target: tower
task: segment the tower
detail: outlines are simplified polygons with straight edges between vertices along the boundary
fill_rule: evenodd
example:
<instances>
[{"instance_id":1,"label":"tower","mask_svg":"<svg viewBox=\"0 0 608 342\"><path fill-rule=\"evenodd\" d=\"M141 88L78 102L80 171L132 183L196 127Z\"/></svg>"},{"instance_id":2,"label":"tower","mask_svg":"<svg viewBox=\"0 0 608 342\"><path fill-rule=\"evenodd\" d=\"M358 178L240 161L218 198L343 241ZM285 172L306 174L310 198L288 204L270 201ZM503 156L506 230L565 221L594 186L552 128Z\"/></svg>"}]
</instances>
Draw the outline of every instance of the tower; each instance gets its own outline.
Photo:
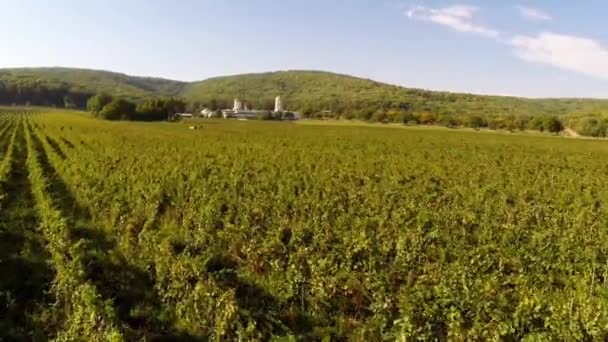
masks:
<instances>
[{"instance_id":1,"label":"tower","mask_svg":"<svg viewBox=\"0 0 608 342\"><path fill-rule=\"evenodd\" d=\"M279 112L283 111L282 101L281 96L277 96L275 99L275 112Z\"/></svg>"},{"instance_id":2,"label":"tower","mask_svg":"<svg viewBox=\"0 0 608 342\"><path fill-rule=\"evenodd\" d=\"M234 112L242 110L242 102L240 100L236 99L234 101L234 106L233 110L236 111Z\"/></svg>"}]
</instances>

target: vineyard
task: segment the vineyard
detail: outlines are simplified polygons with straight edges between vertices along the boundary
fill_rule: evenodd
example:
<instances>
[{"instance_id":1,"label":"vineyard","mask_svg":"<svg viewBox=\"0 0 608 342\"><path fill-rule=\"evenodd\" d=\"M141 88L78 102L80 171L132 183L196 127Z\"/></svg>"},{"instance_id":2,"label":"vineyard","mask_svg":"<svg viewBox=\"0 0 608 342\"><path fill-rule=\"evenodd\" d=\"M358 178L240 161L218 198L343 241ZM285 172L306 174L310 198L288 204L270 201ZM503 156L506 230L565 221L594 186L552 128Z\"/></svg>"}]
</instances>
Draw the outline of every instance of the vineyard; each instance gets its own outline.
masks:
<instances>
[{"instance_id":1,"label":"vineyard","mask_svg":"<svg viewBox=\"0 0 608 342\"><path fill-rule=\"evenodd\" d=\"M441 130L315 126L270 122L206 121L198 130L188 130L188 124L105 122L80 113L0 111L0 340L114 341L345 340L605 340L608 336L608 187L608 146L604 142L533 136Z\"/></svg>"}]
</instances>

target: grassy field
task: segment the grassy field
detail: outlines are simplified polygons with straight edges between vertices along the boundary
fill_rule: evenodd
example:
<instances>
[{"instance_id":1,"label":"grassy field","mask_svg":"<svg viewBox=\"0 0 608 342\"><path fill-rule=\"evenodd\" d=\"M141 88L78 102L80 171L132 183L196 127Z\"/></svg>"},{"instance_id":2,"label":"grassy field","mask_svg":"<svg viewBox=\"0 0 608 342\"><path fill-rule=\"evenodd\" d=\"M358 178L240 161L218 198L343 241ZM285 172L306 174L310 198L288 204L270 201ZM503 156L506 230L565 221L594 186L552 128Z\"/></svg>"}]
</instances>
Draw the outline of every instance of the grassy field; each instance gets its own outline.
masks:
<instances>
[{"instance_id":1,"label":"grassy field","mask_svg":"<svg viewBox=\"0 0 608 342\"><path fill-rule=\"evenodd\" d=\"M190 123L151 123L105 122L75 113L3 110L0 119L0 340L293 340L605 340L608 336L608 222L607 210L608 146L605 142L541 136L494 134L450 130L209 120L196 122L200 129L189 130Z\"/></svg>"}]
</instances>

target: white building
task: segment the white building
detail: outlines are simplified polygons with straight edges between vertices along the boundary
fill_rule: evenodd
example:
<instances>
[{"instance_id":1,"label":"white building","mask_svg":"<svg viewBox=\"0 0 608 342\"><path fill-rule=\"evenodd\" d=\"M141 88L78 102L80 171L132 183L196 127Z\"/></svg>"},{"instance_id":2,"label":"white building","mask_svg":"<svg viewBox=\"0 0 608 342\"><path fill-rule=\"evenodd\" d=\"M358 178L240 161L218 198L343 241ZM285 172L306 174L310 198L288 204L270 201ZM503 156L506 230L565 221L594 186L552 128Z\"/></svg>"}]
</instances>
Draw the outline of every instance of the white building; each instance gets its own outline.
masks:
<instances>
[{"instance_id":1,"label":"white building","mask_svg":"<svg viewBox=\"0 0 608 342\"><path fill-rule=\"evenodd\" d=\"M243 110L243 103L239 100L235 98L233 109L222 110L222 114L225 119L231 118L246 119L252 119L257 118L259 113L264 111L249 110L246 105Z\"/></svg>"},{"instance_id":2,"label":"white building","mask_svg":"<svg viewBox=\"0 0 608 342\"><path fill-rule=\"evenodd\" d=\"M204 108L200 113L202 118L212 118L214 115L214 111L211 110L207 108Z\"/></svg>"},{"instance_id":3,"label":"white building","mask_svg":"<svg viewBox=\"0 0 608 342\"><path fill-rule=\"evenodd\" d=\"M262 116L266 117L268 115L276 120L298 120L300 117L298 113L286 111L284 110L281 96L277 96L275 99L275 107L274 112L263 110L252 110L248 109L247 105L242 102L238 99L234 99L234 104L232 109L222 110L222 116L226 119L232 118L243 119L254 119Z\"/></svg>"}]
</instances>

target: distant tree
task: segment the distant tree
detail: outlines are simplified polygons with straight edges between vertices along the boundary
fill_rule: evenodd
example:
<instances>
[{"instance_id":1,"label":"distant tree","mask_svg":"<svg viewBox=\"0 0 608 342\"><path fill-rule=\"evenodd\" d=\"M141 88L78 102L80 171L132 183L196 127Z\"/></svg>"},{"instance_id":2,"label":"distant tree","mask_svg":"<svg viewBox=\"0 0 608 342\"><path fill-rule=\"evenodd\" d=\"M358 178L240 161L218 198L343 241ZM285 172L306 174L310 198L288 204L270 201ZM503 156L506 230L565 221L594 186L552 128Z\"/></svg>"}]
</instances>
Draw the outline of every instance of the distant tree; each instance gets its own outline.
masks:
<instances>
[{"instance_id":1,"label":"distant tree","mask_svg":"<svg viewBox=\"0 0 608 342\"><path fill-rule=\"evenodd\" d=\"M104 106L98 116L107 120L128 120L132 118L135 112L135 104L131 102L124 99L116 99Z\"/></svg>"},{"instance_id":2,"label":"distant tree","mask_svg":"<svg viewBox=\"0 0 608 342\"><path fill-rule=\"evenodd\" d=\"M478 128L487 127L488 123L487 122L483 117L476 115L468 115L466 121L466 125L469 127L474 128Z\"/></svg>"},{"instance_id":3,"label":"distant tree","mask_svg":"<svg viewBox=\"0 0 608 342\"><path fill-rule=\"evenodd\" d=\"M186 110L193 113L197 114L206 106L204 106L199 102L197 101L193 101L195 102L190 102L186 104Z\"/></svg>"},{"instance_id":4,"label":"distant tree","mask_svg":"<svg viewBox=\"0 0 608 342\"><path fill-rule=\"evenodd\" d=\"M544 119L543 125L545 130L552 133L558 133L562 131L563 130L563 126L560 120L556 117L548 117Z\"/></svg>"},{"instance_id":5,"label":"distant tree","mask_svg":"<svg viewBox=\"0 0 608 342\"><path fill-rule=\"evenodd\" d=\"M502 116L502 121L504 125L504 127L503 128L508 130L512 132L518 129L518 125L517 118L515 115L504 115L506 116Z\"/></svg>"},{"instance_id":6,"label":"distant tree","mask_svg":"<svg viewBox=\"0 0 608 342\"><path fill-rule=\"evenodd\" d=\"M492 130L495 130L504 129L508 126L506 126L504 118L500 117L491 117L487 119L487 127Z\"/></svg>"},{"instance_id":7,"label":"distant tree","mask_svg":"<svg viewBox=\"0 0 608 342\"><path fill-rule=\"evenodd\" d=\"M394 109L390 109L386 112L386 116L389 121L394 122L398 121L398 117L400 116L400 112L398 109L392 108Z\"/></svg>"},{"instance_id":8,"label":"distant tree","mask_svg":"<svg viewBox=\"0 0 608 342\"><path fill-rule=\"evenodd\" d=\"M159 98L148 98L142 102L137 106L135 118L136 120L147 121L158 121L165 120L168 118L168 114L165 111L164 105L164 101Z\"/></svg>"},{"instance_id":9,"label":"distant tree","mask_svg":"<svg viewBox=\"0 0 608 342\"><path fill-rule=\"evenodd\" d=\"M153 98L149 98L140 103L137 107L136 115L131 119L145 121L159 121L166 120L173 117L177 113L184 112L186 108L186 102L172 98L165 98L155 97Z\"/></svg>"},{"instance_id":10,"label":"distant tree","mask_svg":"<svg viewBox=\"0 0 608 342\"><path fill-rule=\"evenodd\" d=\"M92 113L96 115L100 115L99 114L104 108L107 105L113 101L113 98L109 95L105 93L100 93L90 98L87 103L87 110Z\"/></svg>"},{"instance_id":11,"label":"distant tree","mask_svg":"<svg viewBox=\"0 0 608 342\"><path fill-rule=\"evenodd\" d=\"M585 136L602 137L606 137L606 120L600 120L594 117L586 117L579 120L575 122L577 130L580 134Z\"/></svg>"},{"instance_id":12,"label":"distant tree","mask_svg":"<svg viewBox=\"0 0 608 342\"><path fill-rule=\"evenodd\" d=\"M527 128L529 123L531 119L529 116L518 116L515 120L515 124L518 130L523 131Z\"/></svg>"},{"instance_id":13,"label":"distant tree","mask_svg":"<svg viewBox=\"0 0 608 342\"><path fill-rule=\"evenodd\" d=\"M371 120L372 116L373 116L376 110L372 107L368 107L361 110L357 113L357 118L361 120Z\"/></svg>"},{"instance_id":14,"label":"distant tree","mask_svg":"<svg viewBox=\"0 0 608 342\"><path fill-rule=\"evenodd\" d=\"M438 122L440 124L444 126L452 128L455 127L459 126L460 124L459 120L455 117L455 116L447 114L449 115L443 115L439 117Z\"/></svg>"},{"instance_id":15,"label":"distant tree","mask_svg":"<svg viewBox=\"0 0 608 342\"><path fill-rule=\"evenodd\" d=\"M537 130L541 131L541 132L545 130L545 119L541 116L537 116L528 122L528 129Z\"/></svg>"},{"instance_id":16,"label":"distant tree","mask_svg":"<svg viewBox=\"0 0 608 342\"><path fill-rule=\"evenodd\" d=\"M403 110L399 112L399 113L395 119L395 122L403 123L404 124L408 124L416 121L416 117L413 114Z\"/></svg>"},{"instance_id":17,"label":"distant tree","mask_svg":"<svg viewBox=\"0 0 608 342\"><path fill-rule=\"evenodd\" d=\"M355 115L351 112L349 112L341 116L342 119L351 120L355 118Z\"/></svg>"},{"instance_id":18,"label":"distant tree","mask_svg":"<svg viewBox=\"0 0 608 342\"><path fill-rule=\"evenodd\" d=\"M382 109L378 109L372 116L370 119L370 121L377 122L383 122L388 121L388 117L386 112Z\"/></svg>"},{"instance_id":19,"label":"distant tree","mask_svg":"<svg viewBox=\"0 0 608 342\"><path fill-rule=\"evenodd\" d=\"M419 124L426 125L431 124L435 122L435 118L433 114L426 112L424 113L422 113L417 116L417 121Z\"/></svg>"}]
</instances>

